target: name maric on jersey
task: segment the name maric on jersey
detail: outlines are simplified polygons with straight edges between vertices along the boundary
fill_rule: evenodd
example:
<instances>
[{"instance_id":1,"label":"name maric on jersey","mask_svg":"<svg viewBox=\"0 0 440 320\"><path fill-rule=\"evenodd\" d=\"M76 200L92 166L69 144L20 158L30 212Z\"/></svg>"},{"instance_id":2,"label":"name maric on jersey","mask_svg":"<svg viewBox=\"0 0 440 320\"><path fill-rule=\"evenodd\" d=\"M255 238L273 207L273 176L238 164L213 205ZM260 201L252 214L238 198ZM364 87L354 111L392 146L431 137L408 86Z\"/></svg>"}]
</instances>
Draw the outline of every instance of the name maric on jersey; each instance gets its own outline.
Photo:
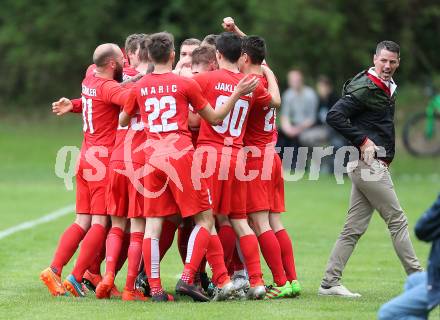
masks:
<instances>
[{"instance_id":1,"label":"name maric on jersey","mask_svg":"<svg viewBox=\"0 0 440 320\"><path fill-rule=\"evenodd\" d=\"M218 82L215 87L214 89L219 90L217 91L222 91L226 92L233 93L236 87L235 85L225 83L221 82ZM252 97L252 93L250 93L244 96Z\"/></svg>"},{"instance_id":2,"label":"name maric on jersey","mask_svg":"<svg viewBox=\"0 0 440 320\"><path fill-rule=\"evenodd\" d=\"M163 85L147 87L141 88L141 96L152 95L156 94L171 93L176 93L178 88L177 85L173 84L174 85Z\"/></svg>"},{"instance_id":3,"label":"name maric on jersey","mask_svg":"<svg viewBox=\"0 0 440 320\"><path fill-rule=\"evenodd\" d=\"M94 96L95 98L96 94L96 89L94 88L89 88L83 85L82 86L82 94L89 96Z\"/></svg>"}]
</instances>

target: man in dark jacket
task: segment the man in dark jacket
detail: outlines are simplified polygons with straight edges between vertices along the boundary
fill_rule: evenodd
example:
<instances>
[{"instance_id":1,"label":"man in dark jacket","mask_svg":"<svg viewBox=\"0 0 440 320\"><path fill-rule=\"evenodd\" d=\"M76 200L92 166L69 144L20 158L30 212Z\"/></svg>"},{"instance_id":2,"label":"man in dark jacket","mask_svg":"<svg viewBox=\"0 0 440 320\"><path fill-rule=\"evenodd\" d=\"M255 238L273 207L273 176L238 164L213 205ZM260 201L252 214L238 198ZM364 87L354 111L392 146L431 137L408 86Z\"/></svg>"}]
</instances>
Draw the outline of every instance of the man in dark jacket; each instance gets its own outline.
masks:
<instances>
[{"instance_id":1,"label":"man in dark jacket","mask_svg":"<svg viewBox=\"0 0 440 320\"><path fill-rule=\"evenodd\" d=\"M327 116L327 123L348 140L360 151L361 160L349 164L352 170L348 173L352 183L350 203L345 225L336 242L328 262L325 274L318 292L321 295L335 295L349 297L360 297L360 294L351 292L340 283L343 270L359 239L365 232L371 219L374 210L377 210L388 226L395 250L407 274L423 270L416 256L409 236L407 219L398 201L388 167L394 158L395 146L394 116L396 92L397 86L391 77L399 66L400 58L400 47L392 41L382 41L377 46L374 58L374 67L360 73L344 85L342 97L331 109Z\"/></svg>"},{"instance_id":2,"label":"man in dark jacket","mask_svg":"<svg viewBox=\"0 0 440 320\"><path fill-rule=\"evenodd\" d=\"M440 194L431 208L419 219L415 229L416 236L421 240L427 242L432 242L431 250L428 262L428 272L419 272L411 274L407 279L404 289L404 293L393 299L381 307L378 314L378 319L383 320L418 320L427 319L430 311L440 303Z\"/></svg>"}]
</instances>

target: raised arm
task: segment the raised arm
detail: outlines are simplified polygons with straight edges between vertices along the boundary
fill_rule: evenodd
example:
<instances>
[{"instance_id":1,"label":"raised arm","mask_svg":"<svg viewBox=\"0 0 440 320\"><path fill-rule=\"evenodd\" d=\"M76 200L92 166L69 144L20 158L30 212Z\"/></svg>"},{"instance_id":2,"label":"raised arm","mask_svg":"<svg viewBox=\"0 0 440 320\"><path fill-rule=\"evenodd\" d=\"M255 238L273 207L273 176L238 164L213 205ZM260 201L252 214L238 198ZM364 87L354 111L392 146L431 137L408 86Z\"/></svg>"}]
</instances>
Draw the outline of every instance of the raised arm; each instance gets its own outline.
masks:
<instances>
[{"instance_id":1,"label":"raised arm","mask_svg":"<svg viewBox=\"0 0 440 320\"><path fill-rule=\"evenodd\" d=\"M271 107L278 109L280 108L281 104L281 98L279 89L277 81L275 76L273 72L269 67L262 65L262 67L263 73L266 78L268 82L268 91L270 94L272 98L271 103Z\"/></svg>"},{"instance_id":2,"label":"raised arm","mask_svg":"<svg viewBox=\"0 0 440 320\"><path fill-rule=\"evenodd\" d=\"M245 37L247 35L242 31L241 31L235 23L234 19L231 17L225 17L223 20L222 26L224 29L226 31L235 33L241 37Z\"/></svg>"}]
</instances>

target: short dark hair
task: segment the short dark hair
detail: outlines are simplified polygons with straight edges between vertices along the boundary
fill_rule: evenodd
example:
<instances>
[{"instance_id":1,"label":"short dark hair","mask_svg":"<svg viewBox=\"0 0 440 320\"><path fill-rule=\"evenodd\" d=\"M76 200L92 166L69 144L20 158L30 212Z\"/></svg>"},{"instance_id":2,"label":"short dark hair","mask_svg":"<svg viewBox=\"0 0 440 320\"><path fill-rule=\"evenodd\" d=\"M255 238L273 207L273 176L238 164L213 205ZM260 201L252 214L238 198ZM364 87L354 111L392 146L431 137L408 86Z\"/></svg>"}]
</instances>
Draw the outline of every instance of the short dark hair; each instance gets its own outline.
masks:
<instances>
[{"instance_id":1,"label":"short dark hair","mask_svg":"<svg viewBox=\"0 0 440 320\"><path fill-rule=\"evenodd\" d=\"M202 64L207 65L212 62L216 62L216 53L215 49L209 46L200 46L193 51L192 56L192 63L193 65Z\"/></svg>"},{"instance_id":2,"label":"short dark hair","mask_svg":"<svg viewBox=\"0 0 440 320\"><path fill-rule=\"evenodd\" d=\"M243 38L242 43L242 53L246 53L250 58L252 64L260 64L264 61L266 54L266 46L265 41L262 37L256 36L247 36Z\"/></svg>"},{"instance_id":3,"label":"short dark hair","mask_svg":"<svg viewBox=\"0 0 440 320\"><path fill-rule=\"evenodd\" d=\"M148 50L149 55L152 61L156 63L164 63L168 62L169 57L171 53L174 49L174 39L173 35L167 32L161 32L153 34L149 37L149 43L147 44Z\"/></svg>"},{"instance_id":4,"label":"short dark hair","mask_svg":"<svg viewBox=\"0 0 440 320\"><path fill-rule=\"evenodd\" d=\"M218 36L216 43L216 49L229 61L233 63L237 62L241 55L241 48L242 40L237 34L230 32L223 32Z\"/></svg>"},{"instance_id":5,"label":"short dark hair","mask_svg":"<svg viewBox=\"0 0 440 320\"><path fill-rule=\"evenodd\" d=\"M218 35L214 34L210 34L206 36L205 37L202 42L202 45L206 44L207 45L214 46L215 48L217 37L218 39Z\"/></svg>"},{"instance_id":6,"label":"short dark hair","mask_svg":"<svg viewBox=\"0 0 440 320\"><path fill-rule=\"evenodd\" d=\"M380 54L381 50L385 49L385 50L396 53L400 58L400 46L396 43L392 41L388 40L386 40L378 43L376 49L376 54Z\"/></svg>"},{"instance_id":7,"label":"short dark hair","mask_svg":"<svg viewBox=\"0 0 440 320\"><path fill-rule=\"evenodd\" d=\"M328 86L328 87L332 87L332 83L329 77L326 75L320 74L322 75L319 75L317 79L317 83L321 83Z\"/></svg>"},{"instance_id":8,"label":"short dark hair","mask_svg":"<svg viewBox=\"0 0 440 320\"><path fill-rule=\"evenodd\" d=\"M144 35L145 34L131 34L126 38L125 45L125 51L127 54L130 53L135 53L138 48L139 48L140 42L142 39Z\"/></svg>"},{"instance_id":9,"label":"short dark hair","mask_svg":"<svg viewBox=\"0 0 440 320\"><path fill-rule=\"evenodd\" d=\"M148 45L150 41L149 35L145 34L143 34L143 38L140 40L139 47L139 61L143 62L147 62L149 61L148 46Z\"/></svg>"},{"instance_id":10,"label":"short dark hair","mask_svg":"<svg viewBox=\"0 0 440 320\"><path fill-rule=\"evenodd\" d=\"M189 39L185 39L181 44L180 48L182 48L182 46L186 45L195 46L199 46L201 43L202 42L198 39L194 38L187 38Z\"/></svg>"}]
</instances>

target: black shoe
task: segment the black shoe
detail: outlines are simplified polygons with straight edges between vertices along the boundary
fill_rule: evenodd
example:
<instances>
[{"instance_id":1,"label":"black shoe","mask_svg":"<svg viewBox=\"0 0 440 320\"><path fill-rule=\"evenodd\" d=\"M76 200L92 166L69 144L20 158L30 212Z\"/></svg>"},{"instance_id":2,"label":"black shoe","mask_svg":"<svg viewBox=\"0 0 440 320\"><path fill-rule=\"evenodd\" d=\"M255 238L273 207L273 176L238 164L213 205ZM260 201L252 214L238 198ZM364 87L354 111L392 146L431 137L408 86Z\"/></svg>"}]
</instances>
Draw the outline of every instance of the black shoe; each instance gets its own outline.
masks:
<instances>
[{"instance_id":1,"label":"black shoe","mask_svg":"<svg viewBox=\"0 0 440 320\"><path fill-rule=\"evenodd\" d=\"M151 301L154 302L165 302L174 301L174 297L172 295L165 292L162 293L157 295L152 295L151 297Z\"/></svg>"},{"instance_id":2,"label":"black shoe","mask_svg":"<svg viewBox=\"0 0 440 320\"><path fill-rule=\"evenodd\" d=\"M176 287L176 294L183 295L191 297L194 301L203 302L207 302L211 300L195 286L194 285L190 285L186 283L180 279L177 284Z\"/></svg>"},{"instance_id":3,"label":"black shoe","mask_svg":"<svg viewBox=\"0 0 440 320\"><path fill-rule=\"evenodd\" d=\"M207 273L203 272L201 273L200 274L200 278L202 287L205 292L208 292L208 288L211 282L210 278L208 277Z\"/></svg>"},{"instance_id":4,"label":"black shoe","mask_svg":"<svg viewBox=\"0 0 440 320\"><path fill-rule=\"evenodd\" d=\"M96 292L96 288L93 284L93 283L88 280L89 279L84 278L83 277L82 282L86 287L89 291L91 291Z\"/></svg>"},{"instance_id":5,"label":"black shoe","mask_svg":"<svg viewBox=\"0 0 440 320\"><path fill-rule=\"evenodd\" d=\"M142 270L138 275L135 281L135 288L141 292L142 292L145 297L149 297L151 295L150 288L148 281L148 279L144 271Z\"/></svg>"}]
</instances>

